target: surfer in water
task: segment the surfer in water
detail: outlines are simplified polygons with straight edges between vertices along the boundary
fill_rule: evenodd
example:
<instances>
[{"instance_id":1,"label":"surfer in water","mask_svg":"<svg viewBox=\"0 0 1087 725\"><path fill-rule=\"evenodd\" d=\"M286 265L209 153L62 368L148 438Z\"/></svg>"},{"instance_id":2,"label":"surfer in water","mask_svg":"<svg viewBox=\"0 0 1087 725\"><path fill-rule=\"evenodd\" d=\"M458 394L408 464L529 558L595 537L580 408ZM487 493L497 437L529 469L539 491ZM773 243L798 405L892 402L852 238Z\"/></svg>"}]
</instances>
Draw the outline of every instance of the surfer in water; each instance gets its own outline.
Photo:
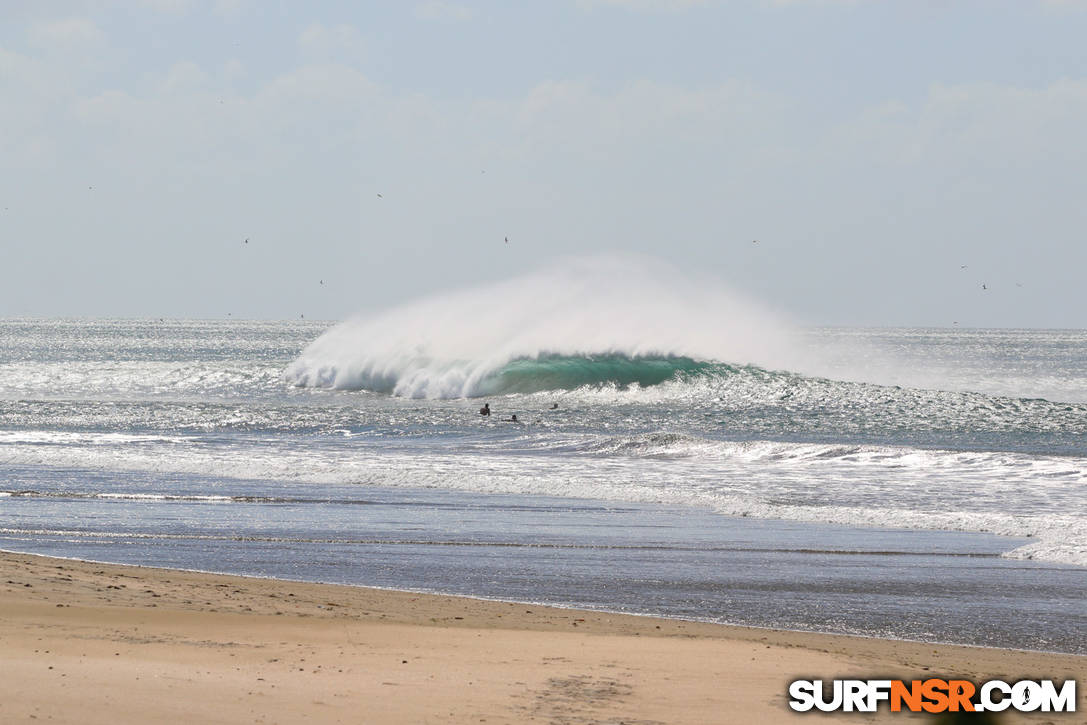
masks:
<instances>
[{"instance_id":1,"label":"surfer in water","mask_svg":"<svg viewBox=\"0 0 1087 725\"><path fill-rule=\"evenodd\" d=\"M512 414L510 418L506 419L504 419L506 423L507 422L520 422L517 418L516 414Z\"/></svg>"},{"instance_id":2,"label":"surfer in water","mask_svg":"<svg viewBox=\"0 0 1087 725\"><path fill-rule=\"evenodd\" d=\"M489 416L491 412L489 407L489 403L485 403L483 407L479 410L480 416Z\"/></svg>"}]
</instances>

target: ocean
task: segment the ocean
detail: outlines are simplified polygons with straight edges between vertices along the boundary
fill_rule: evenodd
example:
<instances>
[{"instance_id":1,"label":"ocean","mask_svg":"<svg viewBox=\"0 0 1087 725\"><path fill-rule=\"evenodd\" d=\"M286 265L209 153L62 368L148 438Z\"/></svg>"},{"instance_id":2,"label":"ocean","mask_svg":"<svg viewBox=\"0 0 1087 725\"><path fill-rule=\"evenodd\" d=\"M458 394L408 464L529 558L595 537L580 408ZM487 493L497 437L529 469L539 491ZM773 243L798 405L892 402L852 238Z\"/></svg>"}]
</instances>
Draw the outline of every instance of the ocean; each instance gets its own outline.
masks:
<instances>
[{"instance_id":1,"label":"ocean","mask_svg":"<svg viewBox=\"0 0 1087 725\"><path fill-rule=\"evenodd\" d=\"M594 289L570 292L560 304L495 304L496 295L452 295L349 322L144 319L8 319L0 321L0 549L102 561L448 593L760 626L1087 654L1087 331L1046 330L775 328L747 313L704 335L719 306L677 322L677 309L707 304L687 290L627 323Z\"/></svg>"}]
</instances>

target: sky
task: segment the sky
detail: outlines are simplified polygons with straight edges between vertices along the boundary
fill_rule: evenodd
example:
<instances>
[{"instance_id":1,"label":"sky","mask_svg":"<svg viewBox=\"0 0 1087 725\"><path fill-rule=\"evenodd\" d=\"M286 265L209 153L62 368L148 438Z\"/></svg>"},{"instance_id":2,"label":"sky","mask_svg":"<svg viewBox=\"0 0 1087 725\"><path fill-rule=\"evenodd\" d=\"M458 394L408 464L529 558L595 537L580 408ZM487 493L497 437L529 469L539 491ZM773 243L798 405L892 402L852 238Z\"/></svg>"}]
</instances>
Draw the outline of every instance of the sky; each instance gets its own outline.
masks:
<instances>
[{"instance_id":1,"label":"sky","mask_svg":"<svg viewBox=\"0 0 1087 725\"><path fill-rule=\"evenodd\" d=\"M1087 0L541 0L536 2L163 0L6 0L0 7L0 316L83 316L338 319L458 288L507 279L581 255L638 254L700 276L801 324L832 325L1087 328Z\"/></svg>"}]
</instances>

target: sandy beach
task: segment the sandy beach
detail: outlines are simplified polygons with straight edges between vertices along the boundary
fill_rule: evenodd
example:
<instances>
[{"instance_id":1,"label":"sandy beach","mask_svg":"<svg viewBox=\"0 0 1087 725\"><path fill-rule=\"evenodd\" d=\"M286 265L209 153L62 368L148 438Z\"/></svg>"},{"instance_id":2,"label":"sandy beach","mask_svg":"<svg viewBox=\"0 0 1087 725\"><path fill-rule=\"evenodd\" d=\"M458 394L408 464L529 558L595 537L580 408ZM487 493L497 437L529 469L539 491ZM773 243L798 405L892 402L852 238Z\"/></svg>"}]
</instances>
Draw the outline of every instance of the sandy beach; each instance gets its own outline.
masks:
<instances>
[{"instance_id":1,"label":"sandy beach","mask_svg":"<svg viewBox=\"0 0 1087 725\"><path fill-rule=\"evenodd\" d=\"M1087 657L902 642L744 628L463 598L102 564L0 553L0 722L121 723L179 722L342 723L702 723L791 722L826 715L792 713L786 703L787 683L796 678L957 676L977 681L992 678L1083 678ZM1084 698L1081 690L1077 714L1006 717L1002 722L1083 722ZM875 716L840 715L853 722L912 719L882 711Z\"/></svg>"}]
</instances>

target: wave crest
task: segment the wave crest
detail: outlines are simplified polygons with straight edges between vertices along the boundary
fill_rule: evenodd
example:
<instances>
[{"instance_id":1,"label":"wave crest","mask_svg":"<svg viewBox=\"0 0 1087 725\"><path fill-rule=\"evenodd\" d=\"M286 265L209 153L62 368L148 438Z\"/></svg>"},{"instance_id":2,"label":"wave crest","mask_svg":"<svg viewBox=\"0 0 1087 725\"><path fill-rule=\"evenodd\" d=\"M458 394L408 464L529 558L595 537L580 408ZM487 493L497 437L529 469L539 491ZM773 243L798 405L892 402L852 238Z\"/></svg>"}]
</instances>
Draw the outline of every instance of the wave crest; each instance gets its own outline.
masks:
<instances>
[{"instance_id":1,"label":"wave crest","mask_svg":"<svg viewBox=\"0 0 1087 725\"><path fill-rule=\"evenodd\" d=\"M705 374L719 374L733 370L732 366L673 356L628 356L618 353L572 356L545 354L535 358L516 358L492 370L467 360L439 365L425 359L409 361L401 369L390 371L371 362L353 370L341 370L333 366L302 371L295 384L353 390L365 390L414 397L469 397L609 387L624 389L632 387L648 387L668 381L682 380Z\"/></svg>"}]
</instances>

